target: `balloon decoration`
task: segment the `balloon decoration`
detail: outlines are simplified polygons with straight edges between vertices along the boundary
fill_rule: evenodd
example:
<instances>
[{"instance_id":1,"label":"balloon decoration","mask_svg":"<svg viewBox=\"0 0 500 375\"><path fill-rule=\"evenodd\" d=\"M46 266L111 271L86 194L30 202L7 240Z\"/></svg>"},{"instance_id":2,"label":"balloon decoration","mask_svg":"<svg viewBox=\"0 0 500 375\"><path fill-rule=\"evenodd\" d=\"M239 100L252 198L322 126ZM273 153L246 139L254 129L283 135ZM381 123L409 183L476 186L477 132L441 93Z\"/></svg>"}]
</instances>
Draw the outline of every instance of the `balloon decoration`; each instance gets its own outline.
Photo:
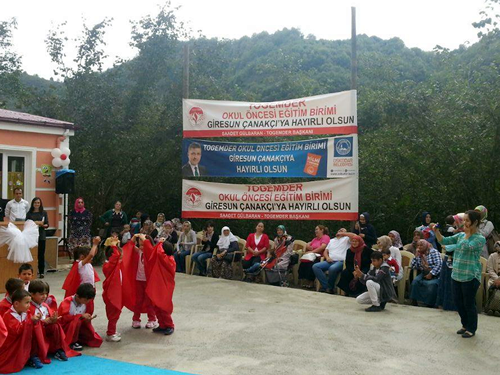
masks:
<instances>
[{"instance_id":1,"label":"balloon decoration","mask_svg":"<svg viewBox=\"0 0 500 375\"><path fill-rule=\"evenodd\" d=\"M54 148L51 152L52 158L53 156L52 165L57 168L63 167L65 168L69 166L70 162L69 156L71 152L70 149L64 147L62 148Z\"/></svg>"}]
</instances>

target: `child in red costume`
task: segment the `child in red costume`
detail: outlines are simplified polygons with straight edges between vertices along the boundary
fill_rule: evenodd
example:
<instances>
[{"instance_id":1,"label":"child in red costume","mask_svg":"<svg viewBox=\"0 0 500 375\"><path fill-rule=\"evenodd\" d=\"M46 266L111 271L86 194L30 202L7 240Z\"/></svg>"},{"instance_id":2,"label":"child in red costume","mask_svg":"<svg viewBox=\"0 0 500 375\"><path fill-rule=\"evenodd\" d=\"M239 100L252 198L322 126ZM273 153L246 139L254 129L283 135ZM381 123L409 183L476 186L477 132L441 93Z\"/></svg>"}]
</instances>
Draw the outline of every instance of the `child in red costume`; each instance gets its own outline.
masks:
<instances>
[{"instance_id":1,"label":"child in red costume","mask_svg":"<svg viewBox=\"0 0 500 375\"><path fill-rule=\"evenodd\" d=\"M147 284L146 292L152 301L159 324L152 332L170 335L174 332L174 324L171 315L173 311L173 306L172 299L175 286L175 277L176 263L173 256L174 250L172 244L161 238L158 244L154 248L151 241L147 239L144 235L139 235L142 242L144 255L146 260Z\"/></svg>"},{"instance_id":2,"label":"child in red costume","mask_svg":"<svg viewBox=\"0 0 500 375\"><path fill-rule=\"evenodd\" d=\"M6 327L2 317L0 314L0 347L2 346L7 336L7 327Z\"/></svg>"},{"instance_id":3,"label":"child in red costume","mask_svg":"<svg viewBox=\"0 0 500 375\"><path fill-rule=\"evenodd\" d=\"M0 348L0 373L4 374L18 372L22 370L27 363L34 367L41 368L43 366L38 358L30 358L32 342L33 326L39 322L41 316L39 314L32 316L29 311L31 298L28 292L23 289L16 290L11 296L12 306L3 316L3 319L8 331L7 338L4 343Z\"/></svg>"},{"instance_id":4,"label":"child in red costume","mask_svg":"<svg viewBox=\"0 0 500 375\"><path fill-rule=\"evenodd\" d=\"M122 273L121 269L122 265L121 258L122 254L118 248L119 240L117 237L106 250L106 256L107 260L103 266L103 272L106 278L103 283L103 299L105 303L106 311L106 315L108 319L108 323L106 335L106 341L113 342L119 342L121 339L121 335L116 332L116 326L120 316L123 307L122 296Z\"/></svg>"},{"instance_id":5,"label":"child in red costume","mask_svg":"<svg viewBox=\"0 0 500 375\"><path fill-rule=\"evenodd\" d=\"M84 283L79 286L74 296L70 296L64 299L61 303L58 310L61 325L65 333L65 340L71 349L78 351L83 350L82 344L92 347L100 347L102 343L102 339L95 331L92 325L92 321L96 316L92 316L93 312L93 303L91 303L95 297L96 292L93 286L89 283Z\"/></svg>"},{"instance_id":6,"label":"child in red costume","mask_svg":"<svg viewBox=\"0 0 500 375\"><path fill-rule=\"evenodd\" d=\"M141 324L140 317L141 313L147 312L148 318L148 322L144 328L156 328L157 326L155 310L151 302L150 297L146 291L148 277L147 264L143 251L143 241L139 241L139 234L136 234L127 244L123 246L123 292L123 304L129 309L134 312L133 318L132 327L137 329L141 328Z\"/></svg>"},{"instance_id":7,"label":"child in red costume","mask_svg":"<svg viewBox=\"0 0 500 375\"><path fill-rule=\"evenodd\" d=\"M19 279L12 278L8 279L5 285L6 293L5 298L0 301L0 316L3 316L7 311L11 309L12 305L11 297L13 293L17 290L21 290L24 289L24 282Z\"/></svg>"},{"instance_id":8,"label":"child in red costume","mask_svg":"<svg viewBox=\"0 0 500 375\"><path fill-rule=\"evenodd\" d=\"M30 283L33 278L34 274L34 271L32 265L28 263L24 263L19 267L18 274L19 279L21 279L24 283L24 288L27 292Z\"/></svg>"},{"instance_id":9,"label":"child in red costume","mask_svg":"<svg viewBox=\"0 0 500 375\"><path fill-rule=\"evenodd\" d=\"M58 320L58 316L57 311L52 310L49 305L45 302L47 298L47 283L39 279L30 282L29 292L31 296L30 312L32 315L41 314L41 320L39 324L35 325L32 348L32 356L35 355L44 363L51 363L47 356L49 354L54 354L54 358L61 361L67 361L69 357L80 355L79 353L71 350L65 341L65 334Z\"/></svg>"},{"instance_id":10,"label":"child in red costume","mask_svg":"<svg viewBox=\"0 0 500 375\"><path fill-rule=\"evenodd\" d=\"M45 301L45 303L49 306L52 311L57 311L58 307L56 297L50 294L50 287L48 283L46 282L45 282L47 290L47 298Z\"/></svg>"}]
</instances>

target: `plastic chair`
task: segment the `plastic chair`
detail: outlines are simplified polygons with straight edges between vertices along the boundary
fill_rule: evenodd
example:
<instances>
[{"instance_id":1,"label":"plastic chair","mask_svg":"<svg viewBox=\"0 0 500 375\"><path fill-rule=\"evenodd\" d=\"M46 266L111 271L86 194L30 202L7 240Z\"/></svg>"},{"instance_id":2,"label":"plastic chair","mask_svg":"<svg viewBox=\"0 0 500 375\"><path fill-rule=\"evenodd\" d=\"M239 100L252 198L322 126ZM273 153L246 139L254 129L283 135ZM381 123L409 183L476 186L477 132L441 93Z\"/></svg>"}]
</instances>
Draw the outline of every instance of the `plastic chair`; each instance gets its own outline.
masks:
<instances>
[{"instance_id":1,"label":"plastic chair","mask_svg":"<svg viewBox=\"0 0 500 375\"><path fill-rule=\"evenodd\" d=\"M201 250L201 247L202 235L197 234L197 244L191 248L190 254L188 255L186 255L185 260L186 274L192 274L191 267L192 267L191 262L191 258L193 254Z\"/></svg>"},{"instance_id":2,"label":"plastic chair","mask_svg":"<svg viewBox=\"0 0 500 375\"><path fill-rule=\"evenodd\" d=\"M398 294L398 302L403 305L405 301L405 295L406 291L409 286L409 283L411 271L410 266L411 262L414 257L414 255L410 252L404 250L401 251L402 261L402 266L404 271L403 278L397 282ZM416 276L416 270L413 270L414 274L414 279Z\"/></svg>"},{"instance_id":3,"label":"plastic chair","mask_svg":"<svg viewBox=\"0 0 500 375\"><path fill-rule=\"evenodd\" d=\"M296 287L299 283L298 278L298 271L300 263L300 259L306 251L307 242L300 240L294 240L294 242L293 251L299 255L299 262L293 266L292 270L293 278L293 282Z\"/></svg>"}]
</instances>

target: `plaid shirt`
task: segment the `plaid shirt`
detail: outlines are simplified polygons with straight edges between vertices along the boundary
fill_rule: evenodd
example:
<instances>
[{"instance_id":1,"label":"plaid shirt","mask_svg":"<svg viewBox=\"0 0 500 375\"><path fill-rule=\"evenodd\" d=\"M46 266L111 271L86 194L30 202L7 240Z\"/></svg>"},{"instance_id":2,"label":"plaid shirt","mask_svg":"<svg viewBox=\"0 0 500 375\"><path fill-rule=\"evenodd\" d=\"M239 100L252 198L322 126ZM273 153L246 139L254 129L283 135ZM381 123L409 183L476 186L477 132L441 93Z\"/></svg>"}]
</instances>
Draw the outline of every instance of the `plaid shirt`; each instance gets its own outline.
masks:
<instances>
[{"instance_id":1,"label":"plaid shirt","mask_svg":"<svg viewBox=\"0 0 500 375\"><path fill-rule=\"evenodd\" d=\"M436 249L432 248L427 256L427 260L428 266L431 270L430 273L434 276L438 276L441 270L442 266L442 259L440 253ZM422 258L416 255L412 260L410 267L415 269L422 270L424 269L423 266Z\"/></svg>"},{"instance_id":2,"label":"plaid shirt","mask_svg":"<svg viewBox=\"0 0 500 375\"><path fill-rule=\"evenodd\" d=\"M475 278L481 282L482 266L481 267L480 256L486 241L483 235L476 233L471 236L467 239L465 238L466 234L462 232L453 236L443 238L440 244L445 245L447 251L453 247L453 270L451 276L453 280L461 282L468 282ZM446 246L447 245L456 245L457 246Z\"/></svg>"}]
</instances>

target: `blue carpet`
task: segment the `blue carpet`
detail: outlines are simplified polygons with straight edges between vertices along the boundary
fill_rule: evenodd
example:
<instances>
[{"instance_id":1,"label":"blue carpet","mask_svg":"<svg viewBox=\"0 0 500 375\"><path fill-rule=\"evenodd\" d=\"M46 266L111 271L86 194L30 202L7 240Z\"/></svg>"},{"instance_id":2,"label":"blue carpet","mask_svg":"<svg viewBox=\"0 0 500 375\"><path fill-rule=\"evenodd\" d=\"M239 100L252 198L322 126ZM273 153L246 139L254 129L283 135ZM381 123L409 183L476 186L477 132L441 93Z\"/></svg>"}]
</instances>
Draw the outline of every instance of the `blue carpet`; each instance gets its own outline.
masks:
<instances>
[{"instance_id":1,"label":"blue carpet","mask_svg":"<svg viewBox=\"0 0 500 375\"><path fill-rule=\"evenodd\" d=\"M191 374L168 370L139 365L123 362L91 356L83 355L79 357L71 358L66 362L62 362L53 360L51 364L45 366L41 369L36 369L27 367L20 373L34 375L74 374L83 375L96 375L123 374L146 375L193 375Z\"/></svg>"}]
</instances>

